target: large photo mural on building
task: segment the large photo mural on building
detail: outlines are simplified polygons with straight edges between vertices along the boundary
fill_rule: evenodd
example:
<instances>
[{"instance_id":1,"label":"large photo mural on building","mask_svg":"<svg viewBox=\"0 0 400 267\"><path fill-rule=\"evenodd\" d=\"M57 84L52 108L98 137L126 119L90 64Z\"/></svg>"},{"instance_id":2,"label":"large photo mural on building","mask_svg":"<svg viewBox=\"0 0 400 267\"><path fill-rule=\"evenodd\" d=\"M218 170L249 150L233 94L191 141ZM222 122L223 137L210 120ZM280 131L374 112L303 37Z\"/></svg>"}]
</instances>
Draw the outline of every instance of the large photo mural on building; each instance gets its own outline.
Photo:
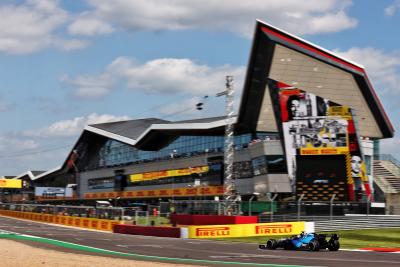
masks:
<instances>
[{"instance_id":1,"label":"large photo mural on building","mask_svg":"<svg viewBox=\"0 0 400 267\"><path fill-rule=\"evenodd\" d=\"M336 103L278 81L269 80L269 88L274 107L275 114L283 143L287 162L288 173L297 196L304 195L304 200L329 200L335 194L335 201L358 201L365 197L372 197L362 153L355 126L354 118L351 108Z\"/></svg>"}]
</instances>

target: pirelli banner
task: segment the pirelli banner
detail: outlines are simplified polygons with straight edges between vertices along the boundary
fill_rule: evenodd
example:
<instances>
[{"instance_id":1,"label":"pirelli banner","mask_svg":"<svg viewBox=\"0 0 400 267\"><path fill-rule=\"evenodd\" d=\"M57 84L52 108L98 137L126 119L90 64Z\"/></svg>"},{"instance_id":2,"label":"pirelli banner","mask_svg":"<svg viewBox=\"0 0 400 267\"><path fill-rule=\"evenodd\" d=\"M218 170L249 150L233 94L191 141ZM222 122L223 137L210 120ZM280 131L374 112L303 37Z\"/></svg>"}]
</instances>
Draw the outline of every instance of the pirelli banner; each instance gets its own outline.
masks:
<instances>
[{"instance_id":1,"label":"pirelli banner","mask_svg":"<svg viewBox=\"0 0 400 267\"><path fill-rule=\"evenodd\" d=\"M22 188L22 181L18 179L6 179L0 178L0 188Z\"/></svg>"},{"instance_id":2,"label":"pirelli banner","mask_svg":"<svg viewBox=\"0 0 400 267\"><path fill-rule=\"evenodd\" d=\"M181 169L167 170L151 172L144 173L132 174L129 177L130 181L132 182L136 182L152 180L165 178L172 177L185 176L193 174L198 174L205 173L209 171L209 167L207 166L196 166L198 167L185 168Z\"/></svg>"},{"instance_id":3,"label":"pirelli banner","mask_svg":"<svg viewBox=\"0 0 400 267\"><path fill-rule=\"evenodd\" d=\"M196 196L200 197L205 196L212 196L223 195L224 191L223 186L201 186L203 187L191 188L183 188L165 189L143 190L138 190L119 192L107 192L89 193L85 193L84 196L85 199L105 199L118 197L125 198L150 198L169 197L173 196L177 197L186 196Z\"/></svg>"},{"instance_id":4,"label":"pirelli banner","mask_svg":"<svg viewBox=\"0 0 400 267\"><path fill-rule=\"evenodd\" d=\"M191 226L188 227L188 238L220 238L239 237L262 236L266 236L295 235L301 233L302 231L309 232L314 232L314 222L280 222L278 223L271 223L249 224L220 225Z\"/></svg>"},{"instance_id":5,"label":"pirelli banner","mask_svg":"<svg viewBox=\"0 0 400 267\"><path fill-rule=\"evenodd\" d=\"M92 218L79 217L59 215L48 214L27 212L16 211L6 210L0 210L0 215L8 216L18 218L35 221L64 225L77 227L84 228L100 230L105 231L113 231L113 225L122 223L121 221L115 220L102 219Z\"/></svg>"}]
</instances>

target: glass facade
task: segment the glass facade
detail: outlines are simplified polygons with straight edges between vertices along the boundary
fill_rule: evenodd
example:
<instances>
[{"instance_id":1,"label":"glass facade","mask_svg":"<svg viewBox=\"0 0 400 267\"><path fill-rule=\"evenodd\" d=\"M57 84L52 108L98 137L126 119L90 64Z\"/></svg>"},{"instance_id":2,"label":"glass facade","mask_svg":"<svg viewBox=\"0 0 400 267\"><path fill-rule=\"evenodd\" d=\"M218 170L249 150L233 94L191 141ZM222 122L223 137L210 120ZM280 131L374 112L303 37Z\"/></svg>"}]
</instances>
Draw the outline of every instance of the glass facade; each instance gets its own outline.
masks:
<instances>
[{"instance_id":1,"label":"glass facade","mask_svg":"<svg viewBox=\"0 0 400 267\"><path fill-rule=\"evenodd\" d=\"M88 189L92 190L95 189L101 189L114 188L114 177L108 177L106 178L89 179L88 182Z\"/></svg>"},{"instance_id":2,"label":"glass facade","mask_svg":"<svg viewBox=\"0 0 400 267\"><path fill-rule=\"evenodd\" d=\"M148 180L133 182L132 181L128 182L128 186L145 186L154 185L171 184L184 183L193 184L197 180L201 181L201 185L222 185L222 175L223 173L222 164L215 163L208 166L210 170L205 173L195 173L183 176L168 177Z\"/></svg>"},{"instance_id":3,"label":"glass facade","mask_svg":"<svg viewBox=\"0 0 400 267\"><path fill-rule=\"evenodd\" d=\"M266 173L274 174L287 173L286 161L284 157L284 155L264 155L256 158L252 159L252 163L254 174L255 176L259 175L268 174Z\"/></svg>"},{"instance_id":4,"label":"glass facade","mask_svg":"<svg viewBox=\"0 0 400 267\"><path fill-rule=\"evenodd\" d=\"M253 177L253 168L251 162L252 161L243 161L241 162L235 162L233 166L233 175L234 179L238 179L249 178Z\"/></svg>"},{"instance_id":5,"label":"glass facade","mask_svg":"<svg viewBox=\"0 0 400 267\"><path fill-rule=\"evenodd\" d=\"M379 159L380 151L380 141L378 140L374 140L373 143L373 151L374 159L378 159L377 160Z\"/></svg>"},{"instance_id":6,"label":"glass facade","mask_svg":"<svg viewBox=\"0 0 400 267\"><path fill-rule=\"evenodd\" d=\"M143 151L115 140L108 140L100 150L98 163L93 166L94 169L139 163L152 162L174 158L189 157L210 153L223 152L224 148L224 136L181 136L169 145L158 151ZM186 183L190 184L195 183L197 179L204 185L219 185L223 184L223 156L217 160L216 157L208 163L209 171L206 173L172 177L167 177L142 181L130 181L127 179L125 186L147 186ZM269 172L274 173L278 173L286 170L285 163L283 155L275 156L265 156L265 155L249 161L235 162L233 167L234 179L244 179ZM250 143L265 140L271 140L278 139L277 133L260 133L253 134L247 134L239 135L234 137L234 144L235 150L241 150L247 148ZM87 185L89 190L114 188L117 185L115 177L90 178Z\"/></svg>"},{"instance_id":7,"label":"glass facade","mask_svg":"<svg viewBox=\"0 0 400 267\"><path fill-rule=\"evenodd\" d=\"M372 167L372 157L370 155L366 155L364 156L365 162L366 167L367 175L371 175L372 171L371 173Z\"/></svg>"},{"instance_id":8,"label":"glass facade","mask_svg":"<svg viewBox=\"0 0 400 267\"><path fill-rule=\"evenodd\" d=\"M219 152L223 152L224 144L224 136L181 136L169 145L166 147L158 151L145 151L139 150L133 147L114 140L109 140L100 151L100 159L97 167L108 167L133 163L148 162L177 157L188 157L206 153ZM251 140L251 134L242 134L244 135L235 136L234 141L235 150L240 150L248 146Z\"/></svg>"},{"instance_id":9,"label":"glass facade","mask_svg":"<svg viewBox=\"0 0 400 267\"><path fill-rule=\"evenodd\" d=\"M260 175L266 174L267 172L267 166L266 157L264 156L259 156L259 157L252 159L252 162L254 173L255 176Z\"/></svg>"}]
</instances>

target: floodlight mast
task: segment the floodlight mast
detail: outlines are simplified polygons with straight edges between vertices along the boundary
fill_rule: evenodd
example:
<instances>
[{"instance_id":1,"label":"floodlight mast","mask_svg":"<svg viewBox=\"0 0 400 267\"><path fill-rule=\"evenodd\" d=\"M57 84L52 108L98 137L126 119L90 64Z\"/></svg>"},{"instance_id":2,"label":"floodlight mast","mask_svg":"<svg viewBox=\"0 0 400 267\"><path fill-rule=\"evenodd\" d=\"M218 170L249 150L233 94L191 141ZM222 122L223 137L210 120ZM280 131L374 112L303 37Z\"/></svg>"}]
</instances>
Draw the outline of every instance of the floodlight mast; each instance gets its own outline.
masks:
<instances>
[{"instance_id":1,"label":"floodlight mast","mask_svg":"<svg viewBox=\"0 0 400 267\"><path fill-rule=\"evenodd\" d=\"M216 96L226 96L226 104L225 108L226 118L224 145L224 214L227 215L231 213L233 207L237 202L238 198L236 188L236 184L233 175L234 148L234 112L233 107L234 101L234 97L233 76L226 76L226 90L217 94Z\"/></svg>"}]
</instances>

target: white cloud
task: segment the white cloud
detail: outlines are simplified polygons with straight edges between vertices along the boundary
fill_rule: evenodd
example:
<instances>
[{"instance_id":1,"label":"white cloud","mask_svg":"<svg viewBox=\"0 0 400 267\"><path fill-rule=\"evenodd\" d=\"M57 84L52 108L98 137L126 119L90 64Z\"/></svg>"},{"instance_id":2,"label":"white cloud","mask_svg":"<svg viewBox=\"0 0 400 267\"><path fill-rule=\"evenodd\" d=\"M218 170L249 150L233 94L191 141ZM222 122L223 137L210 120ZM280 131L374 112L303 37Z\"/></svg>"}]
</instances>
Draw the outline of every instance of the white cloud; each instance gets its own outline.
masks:
<instances>
[{"instance_id":1,"label":"white cloud","mask_svg":"<svg viewBox=\"0 0 400 267\"><path fill-rule=\"evenodd\" d=\"M198 64L189 59L163 58L149 61L142 64L132 59L124 57L119 57L106 67L103 73L96 75L91 75L79 76L73 79L67 78L61 80L77 88L74 95L87 98L93 98L103 96L111 91L114 85L122 81L129 89L150 93L187 93L193 95L202 95L219 91L224 87L226 75L234 75L236 87L239 91L242 87L245 70L243 66L234 66L226 65L214 67Z\"/></svg>"},{"instance_id":2,"label":"white cloud","mask_svg":"<svg viewBox=\"0 0 400 267\"><path fill-rule=\"evenodd\" d=\"M186 116L189 114L193 115L194 114L199 112L195 109L197 103L203 102L197 98L189 98L191 99L187 99L183 102L175 103L177 102L163 106L159 109L159 111L163 116L164 120L165 118L169 119L170 116L179 117L179 115L183 114Z\"/></svg>"},{"instance_id":3,"label":"white cloud","mask_svg":"<svg viewBox=\"0 0 400 267\"><path fill-rule=\"evenodd\" d=\"M354 27L358 24L356 19L349 16L346 11L351 4L351 0L310 0L306 1L290 0L270 0L240 1L222 0L218 1L210 0L174 0L170 1L158 0L116 0L112 1L100 0L88 0L91 10L84 10L79 14L73 14L62 8L57 0L25 0L12 4L0 3L0 52L12 54L27 54L36 52L46 48L55 48L63 50L82 49L89 45L88 40L72 39L65 35L65 29L70 35L81 36L92 36L102 34L110 34L117 29L131 32L145 30L151 31L199 29L230 31L246 37L252 36L255 19L259 18L297 34L311 34L335 32Z\"/></svg>"},{"instance_id":4,"label":"white cloud","mask_svg":"<svg viewBox=\"0 0 400 267\"><path fill-rule=\"evenodd\" d=\"M4 112L9 110L10 108L10 107L9 103L8 103L1 98L3 97L0 97L0 112Z\"/></svg>"},{"instance_id":5,"label":"white cloud","mask_svg":"<svg viewBox=\"0 0 400 267\"><path fill-rule=\"evenodd\" d=\"M213 30L228 30L248 37L252 36L255 19L262 19L277 26L298 34L311 34L335 32L355 27L358 21L345 13L352 2L348 0L327 0L323 1L317 0L300 1L296 0L265 0L243 1L221 0L217 1L211 0L174 0L170 1L158 0L116 0L112 1L104 0L88 0L93 10L83 12L84 20L93 21L88 25L78 28L82 23L79 19L70 26L70 33L92 35L110 32L112 27L130 31L151 30L155 31L164 30L204 29Z\"/></svg>"},{"instance_id":6,"label":"white cloud","mask_svg":"<svg viewBox=\"0 0 400 267\"><path fill-rule=\"evenodd\" d=\"M107 95L112 88L114 84L114 79L109 73L104 73L98 76L94 75L93 76L87 75L81 75L71 80L67 75L61 78L61 82L66 83L73 87L73 88L77 88L74 93L75 96L82 98L95 98Z\"/></svg>"},{"instance_id":7,"label":"white cloud","mask_svg":"<svg viewBox=\"0 0 400 267\"><path fill-rule=\"evenodd\" d=\"M61 164L62 160L64 160L68 152L68 149L71 149L73 141L68 139L68 143L62 142L58 138L56 143L52 138L40 139L33 137L27 137L20 133L2 133L0 136L0 161L2 174L9 175L18 175L30 170L47 170Z\"/></svg>"},{"instance_id":8,"label":"white cloud","mask_svg":"<svg viewBox=\"0 0 400 267\"><path fill-rule=\"evenodd\" d=\"M162 58L146 62L145 64L137 64L133 62L129 67L125 69L120 73L122 77L126 78L129 89L144 90L153 93L167 93L180 92L196 94L205 94L219 90L223 87L226 75L232 75L238 78L243 76L245 71L243 67L235 67L228 65L213 67L197 64L189 59Z\"/></svg>"},{"instance_id":9,"label":"white cloud","mask_svg":"<svg viewBox=\"0 0 400 267\"><path fill-rule=\"evenodd\" d=\"M12 54L26 54L35 52L47 47L54 47L64 49L77 49L87 46L83 41L73 40L67 40L57 35L57 33L69 20L69 13L58 6L58 1L54 0L27 0L19 5L5 4L0 5L0 52L4 52Z\"/></svg>"},{"instance_id":10,"label":"white cloud","mask_svg":"<svg viewBox=\"0 0 400 267\"><path fill-rule=\"evenodd\" d=\"M100 115L93 113L86 116L76 117L72 119L55 122L48 126L40 129L34 130L29 130L24 132L23 135L29 137L43 138L54 137L66 137L75 136L79 134L83 129L86 125L93 124L110 122L115 121L126 120L131 119L127 116L115 116L106 114Z\"/></svg>"},{"instance_id":11,"label":"white cloud","mask_svg":"<svg viewBox=\"0 0 400 267\"><path fill-rule=\"evenodd\" d=\"M86 40L72 39L67 40L55 38L53 40L53 44L58 48L62 50L68 51L73 50L82 49L87 47L90 43L90 42Z\"/></svg>"},{"instance_id":12,"label":"white cloud","mask_svg":"<svg viewBox=\"0 0 400 267\"><path fill-rule=\"evenodd\" d=\"M117 116L106 114L99 114L93 113L88 115L60 121L52 123L46 127L18 132L4 133L0 133L0 161L3 174L17 175L29 170L47 170L60 165L65 159L68 152L72 147L77 137L86 125L100 123L131 119L127 116Z\"/></svg>"},{"instance_id":13,"label":"white cloud","mask_svg":"<svg viewBox=\"0 0 400 267\"><path fill-rule=\"evenodd\" d=\"M379 88L381 93L391 95L400 95L400 53L399 51L389 52L389 53L379 49L370 47L362 48L358 47L354 47L346 51L342 51L338 50L336 52L341 55L347 58L364 65L368 74L371 78L372 82Z\"/></svg>"},{"instance_id":14,"label":"white cloud","mask_svg":"<svg viewBox=\"0 0 400 267\"><path fill-rule=\"evenodd\" d=\"M390 16L394 16L399 9L400 11L400 0L395 0L392 4L388 6L384 9L385 15Z\"/></svg>"},{"instance_id":15,"label":"white cloud","mask_svg":"<svg viewBox=\"0 0 400 267\"><path fill-rule=\"evenodd\" d=\"M24 150L35 149L39 147L39 145L36 141L29 139L19 137L15 135L7 134L4 134L0 135L0 152L3 156L8 154L11 152L20 150Z\"/></svg>"},{"instance_id":16,"label":"white cloud","mask_svg":"<svg viewBox=\"0 0 400 267\"><path fill-rule=\"evenodd\" d=\"M76 20L71 24L69 25L68 30L70 34L75 35L85 35L90 36L102 34L108 34L114 31L111 25L103 21L93 18L87 18L83 17Z\"/></svg>"}]
</instances>

